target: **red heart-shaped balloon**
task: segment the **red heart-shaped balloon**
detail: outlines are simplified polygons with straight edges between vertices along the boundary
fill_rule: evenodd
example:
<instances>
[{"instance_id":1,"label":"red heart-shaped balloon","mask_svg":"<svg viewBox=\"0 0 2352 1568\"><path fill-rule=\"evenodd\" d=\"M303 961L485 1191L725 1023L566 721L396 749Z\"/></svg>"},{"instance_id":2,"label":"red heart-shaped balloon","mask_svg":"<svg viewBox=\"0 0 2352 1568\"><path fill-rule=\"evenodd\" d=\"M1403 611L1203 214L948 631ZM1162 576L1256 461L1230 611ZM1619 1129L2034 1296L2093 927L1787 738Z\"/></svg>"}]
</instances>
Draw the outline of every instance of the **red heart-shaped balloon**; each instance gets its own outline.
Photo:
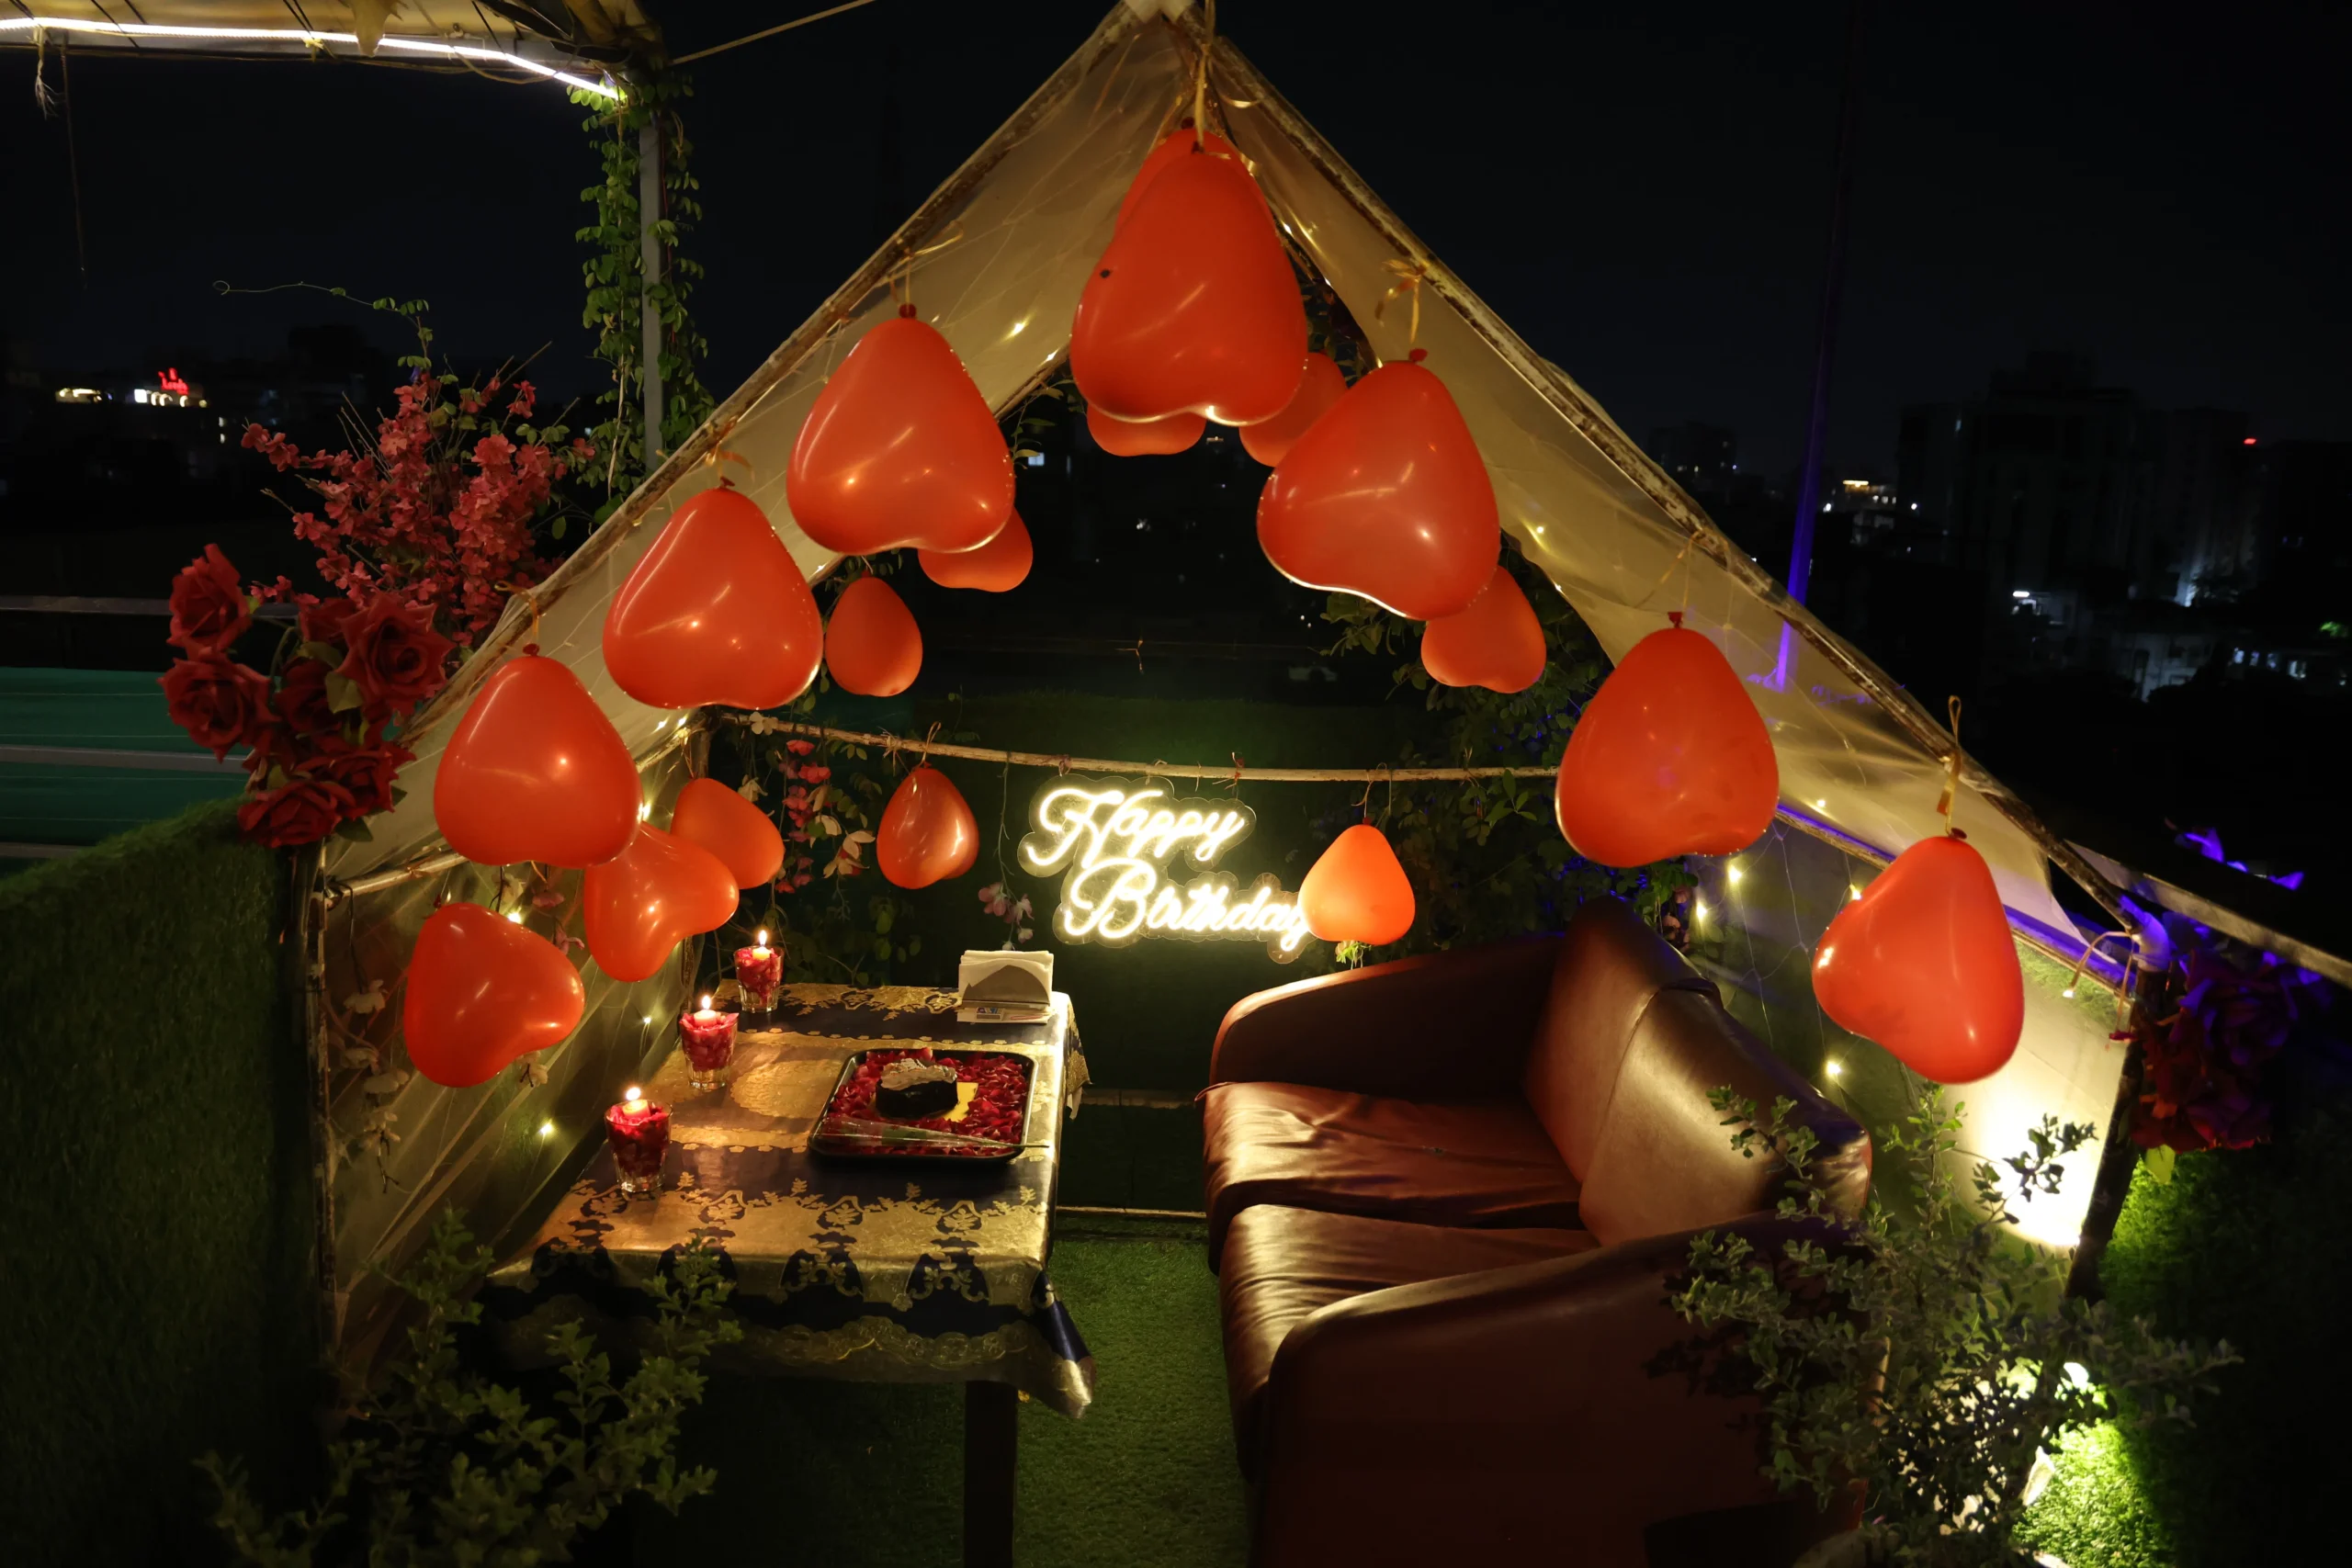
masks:
<instances>
[{"instance_id":1,"label":"red heart-shaped balloon","mask_svg":"<svg viewBox=\"0 0 2352 1568\"><path fill-rule=\"evenodd\" d=\"M639 702L672 709L714 704L754 709L780 706L798 697L814 679L822 654L822 619L800 570L760 509L741 492L724 488L696 494L682 505L620 587L610 604L601 637L605 665L618 685Z\"/></svg>"},{"instance_id":2,"label":"red heart-shaped balloon","mask_svg":"<svg viewBox=\"0 0 2352 1568\"><path fill-rule=\"evenodd\" d=\"M726 865L738 888L748 889L773 882L780 868L784 853L784 840L774 820L737 792L709 778L690 780L683 788L673 808L671 833L708 852Z\"/></svg>"},{"instance_id":3,"label":"red heart-shaped balloon","mask_svg":"<svg viewBox=\"0 0 2352 1568\"><path fill-rule=\"evenodd\" d=\"M1841 1027L1877 1043L1921 1076L1946 1084L1985 1078L2008 1062L2020 1038L2024 1014L2023 978L2007 917L1990 871L1979 852L1957 835L1923 840L1905 851L1833 919L1815 950L1814 992L1824 1011Z\"/></svg>"},{"instance_id":4,"label":"red heart-shaped balloon","mask_svg":"<svg viewBox=\"0 0 2352 1568\"><path fill-rule=\"evenodd\" d=\"M1345 829L1316 862L1301 884L1297 902L1309 930L1321 940L1382 945L1400 940L1412 926L1417 906L1411 886L1385 834L1367 823Z\"/></svg>"},{"instance_id":5,"label":"red heart-shaped balloon","mask_svg":"<svg viewBox=\"0 0 2352 1568\"><path fill-rule=\"evenodd\" d=\"M843 555L865 555L904 547L955 551L978 547L996 535L1013 507L1014 479L1010 453L991 410L944 337L924 321L900 316L871 328L828 381L801 428L786 469L786 499L799 528L822 547Z\"/></svg>"},{"instance_id":6,"label":"red heart-shaped balloon","mask_svg":"<svg viewBox=\"0 0 2352 1568\"><path fill-rule=\"evenodd\" d=\"M1015 509L995 539L975 550L951 553L924 550L918 553L918 562L925 575L943 587L996 592L1009 592L1026 579L1034 562L1034 545L1024 522Z\"/></svg>"},{"instance_id":7,"label":"red heart-shaped balloon","mask_svg":"<svg viewBox=\"0 0 2352 1568\"><path fill-rule=\"evenodd\" d=\"M529 861L576 868L594 865L620 854L636 829L641 802L638 771L621 738L591 694L565 665L552 659L527 655L513 659L492 674L469 705L439 762L435 778L434 807L436 823L450 849L481 864L508 864Z\"/></svg>"},{"instance_id":8,"label":"red heart-shaped balloon","mask_svg":"<svg viewBox=\"0 0 2352 1568\"><path fill-rule=\"evenodd\" d=\"M1488 583L1499 556L1500 534L1493 487L1470 432L1442 380L1417 363L1396 363L1376 369L1354 385L1296 441L1266 483L1258 509L1258 537L1276 570L1307 587L1355 592L1410 619L1431 620L1463 612Z\"/></svg>"},{"instance_id":9,"label":"red heart-shaped balloon","mask_svg":"<svg viewBox=\"0 0 2352 1568\"><path fill-rule=\"evenodd\" d=\"M1555 812L1565 837L1581 857L1625 869L1683 854L1731 854L1757 841L1771 823L1779 797L1777 762L1769 734L1742 681L1712 641L1679 625L1650 634L1633 647L1586 706L1568 739L1555 784Z\"/></svg>"},{"instance_id":10,"label":"red heart-shaped balloon","mask_svg":"<svg viewBox=\"0 0 2352 1568\"><path fill-rule=\"evenodd\" d=\"M872 696L892 696L907 689L920 671L923 649L918 626L901 599L881 579L868 575L853 581L838 597L827 632L826 664L834 682L847 692Z\"/></svg>"},{"instance_id":11,"label":"red heart-shaped balloon","mask_svg":"<svg viewBox=\"0 0 2352 1568\"><path fill-rule=\"evenodd\" d=\"M423 1077L444 1087L465 1088L485 1082L519 1055L560 1043L578 1026L584 1010L584 988L573 966L549 942L478 905L453 902L425 919L413 951L402 1009L402 1032L411 1062Z\"/></svg>"},{"instance_id":12,"label":"red heart-shaped balloon","mask_svg":"<svg viewBox=\"0 0 2352 1568\"><path fill-rule=\"evenodd\" d=\"M1206 420L1199 413L1181 412L1160 420L1136 422L1115 420L1091 404L1087 412L1087 428L1097 445L1111 455L1123 457L1170 455L1187 450L1196 444L1205 428Z\"/></svg>"},{"instance_id":13,"label":"red heart-shaped balloon","mask_svg":"<svg viewBox=\"0 0 2352 1568\"><path fill-rule=\"evenodd\" d=\"M1317 352L1309 354L1299 387L1289 404L1272 419L1241 427L1240 439L1247 452L1258 461L1271 467L1278 466L1301 436L1344 395L1348 389L1343 375L1327 355Z\"/></svg>"},{"instance_id":14,"label":"red heart-shaped balloon","mask_svg":"<svg viewBox=\"0 0 2352 1568\"><path fill-rule=\"evenodd\" d=\"M635 982L655 974L684 937L718 929L736 913L738 886L728 867L707 849L642 823L625 852L614 860L588 869L583 877L582 896L584 931L590 953L605 974L617 981Z\"/></svg>"},{"instance_id":15,"label":"red heart-shaped balloon","mask_svg":"<svg viewBox=\"0 0 2352 1568\"><path fill-rule=\"evenodd\" d=\"M905 888L918 888L967 873L976 862L978 839L976 820L965 798L946 776L927 765L915 768L902 780L886 807L876 841L876 863L888 881Z\"/></svg>"},{"instance_id":16,"label":"red heart-shaped balloon","mask_svg":"<svg viewBox=\"0 0 2352 1568\"><path fill-rule=\"evenodd\" d=\"M1271 419L1289 403L1299 384L1306 351L1306 326L1296 280L1263 198L1238 157L1211 152L1177 154L1143 189L1088 280L1073 325L1068 358L1081 396L1109 417L1140 423L1190 411L1228 425Z\"/></svg>"},{"instance_id":17,"label":"red heart-shaped balloon","mask_svg":"<svg viewBox=\"0 0 2352 1568\"><path fill-rule=\"evenodd\" d=\"M1481 686L1505 694L1523 691L1542 677L1549 657L1542 624L1509 570L1498 563L1488 583L1462 613L1426 623L1419 658L1430 675L1441 684L1456 687Z\"/></svg>"},{"instance_id":18,"label":"red heart-shaped balloon","mask_svg":"<svg viewBox=\"0 0 2352 1568\"><path fill-rule=\"evenodd\" d=\"M1188 116L1182 128L1155 145L1125 195L1114 227L1124 224L1145 189L1179 159L1191 155L1204 138L1196 136ZM1212 132L1204 137L1207 153L1230 157L1238 155L1230 142Z\"/></svg>"}]
</instances>

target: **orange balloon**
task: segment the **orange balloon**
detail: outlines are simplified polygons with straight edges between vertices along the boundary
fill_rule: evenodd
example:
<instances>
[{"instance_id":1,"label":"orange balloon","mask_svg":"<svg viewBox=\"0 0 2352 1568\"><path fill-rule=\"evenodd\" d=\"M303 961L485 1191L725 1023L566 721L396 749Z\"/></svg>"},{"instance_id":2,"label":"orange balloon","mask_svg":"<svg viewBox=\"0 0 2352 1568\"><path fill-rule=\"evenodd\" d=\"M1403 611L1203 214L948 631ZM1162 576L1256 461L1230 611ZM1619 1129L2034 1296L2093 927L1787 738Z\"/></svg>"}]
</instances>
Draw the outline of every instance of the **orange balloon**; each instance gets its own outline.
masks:
<instances>
[{"instance_id":1,"label":"orange balloon","mask_svg":"<svg viewBox=\"0 0 2352 1568\"><path fill-rule=\"evenodd\" d=\"M1500 534L1492 484L1469 430L1442 380L1417 363L1395 363L1366 375L1298 439L1268 480L1258 508L1259 541L1277 570L1308 587L1357 592L1409 619L1432 620L1464 611L1489 581L1499 556Z\"/></svg>"},{"instance_id":2,"label":"orange balloon","mask_svg":"<svg viewBox=\"0 0 2352 1568\"><path fill-rule=\"evenodd\" d=\"M900 783L885 809L876 842L876 862L888 881L905 888L919 888L967 873L977 861L978 835L974 816L962 795L945 775L926 765L917 767Z\"/></svg>"},{"instance_id":3,"label":"orange balloon","mask_svg":"<svg viewBox=\"0 0 2352 1568\"><path fill-rule=\"evenodd\" d=\"M738 491L723 488L696 494L682 505L615 595L605 622L601 642L606 667L622 689L642 703L671 709L717 704L758 710L781 705L799 696L813 681L822 654L822 619L800 570L758 506Z\"/></svg>"},{"instance_id":4,"label":"orange balloon","mask_svg":"<svg viewBox=\"0 0 2352 1568\"><path fill-rule=\"evenodd\" d=\"M727 866L737 888L748 889L773 882L780 868L786 846L775 821L741 795L713 780L701 777L685 784L673 808L671 833L708 852Z\"/></svg>"},{"instance_id":5,"label":"orange balloon","mask_svg":"<svg viewBox=\"0 0 2352 1568\"><path fill-rule=\"evenodd\" d=\"M944 587L995 592L1008 592L1025 580L1034 563L1034 547L1030 534L1016 509L1010 516L1006 525L993 540L975 550L957 552L919 551L917 559L925 576Z\"/></svg>"},{"instance_id":6,"label":"orange balloon","mask_svg":"<svg viewBox=\"0 0 2352 1568\"><path fill-rule=\"evenodd\" d=\"M2010 1059L2021 1035L2024 1004L2021 968L2002 900L1983 856L1956 834L1919 841L1907 850L1833 919L1817 947L1814 965L1814 991L1824 1011L1841 1027L1879 1043L1921 1076L1944 1083L1964 1083L1989 1077Z\"/></svg>"},{"instance_id":7,"label":"orange balloon","mask_svg":"<svg viewBox=\"0 0 2352 1568\"><path fill-rule=\"evenodd\" d=\"M834 682L847 692L872 696L891 696L908 689L921 670L922 649L919 627L901 599L881 579L869 575L852 582L836 602L827 634L827 665Z\"/></svg>"},{"instance_id":8,"label":"orange balloon","mask_svg":"<svg viewBox=\"0 0 2352 1568\"><path fill-rule=\"evenodd\" d=\"M566 666L552 659L527 654L513 659L491 675L472 701L439 761L434 783L435 821L450 849L481 864L508 864L529 861L578 869L610 860L624 851L636 829L641 802L638 772L626 745L595 701Z\"/></svg>"},{"instance_id":9,"label":"orange balloon","mask_svg":"<svg viewBox=\"0 0 2352 1568\"><path fill-rule=\"evenodd\" d=\"M670 833L641 823L626 852L615 860L586 871L582 894L584 930L590 953L609 977L628 983L656 974L683 938L718 929L735 914L738 904L738 886L727 865L707 849Z\"/></svg>"},{"instance_id":10,"label":"orange balloon","mask_svg":"<svg viewBox=\"0 0 2352 1568\"><path fill-rule=\"evenodd\" d=\"M1251 457L1270 467L1279 465L1297 440L1344 395L1348 389L1343 375L1327 355L1309 353L1300 386L1288 405L1272 419L1241 427L1240 440Z\"/></svg>"},{"instance_id":11,"label":"orange balloon","mask_svg":"<svg viewBox=\"0 0 2352 1568\"><path fill-rule=\"evenodd\" d=\"M1123 198L1114 226L1124 224L1144 190L1177 159L1191 155L1199 141L1187 118L1182 128L1160 141L1148 155ZM1212 132L1204 137L1209 153L1232 157L1237 153L1230 142Z\"/></svg>"},{"instance_id":12,"label":"orange balloon","mask_svg":"<svg viewBox=\"0 0 2352 1568\"><path fill-rule=\"evenodd\" d=\"M476 904L452 903L435 910L424 922L412 954L402 1010L402 1032L412 1064L424 1077L446 1087L463 1088L484 1083L519 1055L560 1043L578 1026L584 1010L584 987L571 963L548 941Z\"/></svg>"},{"instance_id":13,"label":"orange balloon","mask_svg":"<svg viewBox=\"0 0 2352 1568\"><path fill-rule=\"evenodd\" d=\"M1014 480L1010 453L990 408L944 337L924 321L903 315L871 328L828 381L801 428L786 469L786 498L797 524L819 546L843 555L865 555L903 547L955 551L978 547L995 536L1013 507Z\"/></svg>"},{"instance_id":14,"label":"orange balloon","mask_svg":"<svg viewBox=\"0 0 2352 1568\"><path fill-rule=\"evenodd\" d=\"M1175 454L1191 448L1205 430L1206 420L1199 413L1181 412L1159 420L1131 422L1114 419L1091 404L1087 412L1087 427L1098 446L1114 456L1126 457Z\"/></svg>"},{"instance_id":15,"label":"orange balloon","mask_svg":"<svg viewBox=\"0 0 2352 1568\"><path fill-rule=\"evenodd\" d=\"M1572 731L1556 780L1556 819L1572 848L1588 860L1623 869L1680 855L1736 853L1759 839L1771 823L1779 797L1777 762L1770 737L1744 683L1712 641L1678 625L1648 635L1630 649L1585 708Z\"/></svg>"},{"instance_id":16,"label":"orange balloon","mask_svg":"<svg viewBox=\"0 0 2352 1568\"><path fill-rule=\"evenodd\" d=\"M1296 900L1310 931L1321 940L1382 945L1399 940L1410 929L1417 910L1412 887L1385 834L1367 823L1345 829L1315 863L1301 884Z\"/></svg>"},{"instance_id":17,"label":"orange balloon","mask_svg":"<svg viewBox=\"0 0 2352 1568\"><path fill-rule=\"evenodd\" d=\"M1073 326L1068 356L1080 395L1113 418L1142 423L1189 411L1229 425L1271 419L1287 405L1299 386L1306 352L1306 327L1298 285L1264 200L1237 155L1194 152L1177 155L1145 186L1087 282Z\"/></svg>"},{"instance_id":18,"label":"orange balloon","mask_svg":"<svg viewBox=\"0 0 2352 1568\"><path fill-rule=\"evenodd\" d=\"M1456 687L1480 686L1507 694L1525 690L1542 677L1549 657L1542 625L1510 570L1498 563L1487 584L1461 614L1428 622L1420 648L1420 660L1430 677L1442 684Z\"/></svg>"}]
</instances>

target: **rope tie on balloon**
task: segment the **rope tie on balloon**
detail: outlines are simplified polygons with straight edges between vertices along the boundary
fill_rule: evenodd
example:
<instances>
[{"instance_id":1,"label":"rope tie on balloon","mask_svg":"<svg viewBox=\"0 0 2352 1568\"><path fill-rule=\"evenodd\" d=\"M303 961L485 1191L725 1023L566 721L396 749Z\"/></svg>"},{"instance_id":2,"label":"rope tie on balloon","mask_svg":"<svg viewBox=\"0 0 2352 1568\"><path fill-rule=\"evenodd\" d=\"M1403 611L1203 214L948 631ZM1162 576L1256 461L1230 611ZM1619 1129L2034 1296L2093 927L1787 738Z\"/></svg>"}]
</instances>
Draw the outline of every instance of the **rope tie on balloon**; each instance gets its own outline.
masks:
<instances>
[{"instance_id":1,"label":"rope tie on balloon","mask_svg":"<svg viewBox=\"0 0 2352 1568\"><path fill-rule=\"evenodd\" d=\"M702 456L701 464L718 471L722 463L730 461L741 464L747 471L747 478L755 471L750 460L740 453L727 447L722 444L730 437L740 420L730 419L717 431L711 448ZM733 489L731 477L721 471L718 475L718 486L722 489Z\"/></svg>"},{"instance_id":2,"label":"rope tie on balloon","mask_svg":"<svg viewBox=\"0 0 2352 1568\"><path fill-rule=\"evenodd\" d=\"M1948 762L1946 780L1937 808L1938 813L1946 818L1948 832L1956 837L1963 837L1951 821L1960 786L1960 776L1963 757L1959 741L1959 730L1962 704L1960 695L1954 694L1949 697L1949 717L1954 743Z\"/></svg>"},{"instance_id":3,"label":"rope tie on balloon","mask_svg":"<svg viewBox=\"0 0 2352 1568\"><path fill-rule=\"evenodd\" d=\"M1647 603L1670 580L1677 569L1684 566L1698 538L1697 533L1687 536L1681 549L1672 558L1668 567L1656 582L1635 604L1636 608ZM1687 612L1690 587L1690 575L1686 571L1682 611L1670 613L1670 617L1679 627L1680 614Z\"/></svg>"},{"instance_id":4,"label":"rope tie on balloon","mask_svg":"<svg viewBox=\"0 0 2352 1568\"><path fill-rule=\"evenodd\" d=\"M1205 151L1205 103L1209 63L1216 39L1216 0L1204 0L1204 20L1203 39L1195 68L1193 96L1193 115L1196 152Z\"/></svg>"},{"instance_id":5,"label":"rope tie on balloon","mask_svg":"<svg viewBox=\"0 0 2352 1568\"><path fill-rule=\"evenodd\" d=\"M531 628L528 640L523 651L527 656L535 656L538 653L541 621L539 607L530 586L502 580L493 584L495 589L521 598L530 612Z\"/></svg>"},{"instance_id":6,"label":"rope tie on balloon","mask_svg":"<svg viewBox=\"0 0 2352 1568\"><path fill-rule=\"evenodd\" d=\"M2122 970L2116 992L2120 1012L2122 1008L2129 989L2132 969L2138 962L2138 947L2143 938L2136 930L2129 928L2102 933L2090 939L2086 944L2074 967L2062 995L2072 998L2095 951L2103 943L2120 937L2129 939L2132 944L2122 962Z\"/></svg>"},{"instance_id":7,"label":"rope tie on balloon","mask_svg":"<svg viewBox=\"0 0 2352 1568\"><path fill-rule=\"evenodd\" d=\"M1418 333L1420 318L1420 291L1429 271L1427 262L1408 262L1400 258L1391 258L1383 263L1384 269L1396 276L1398 279L1376 303L1374 313L1375 321L1384 320L1385 309L1401 295L1409 299L1408 338L1408 359L1417 364L1426 357L1426 351L1418 347Z\"/></svg>"},{"instance_id":8,"label":"rope tie on balloon","mask_svg":"<svg viewBox=\"0 0 2352 1568\"><path fill-rule=\"evenodd\" d=\"M897 314L903 318L913 318L916 312L912 299L912 266L917 259L940 252L961 241L965 236L962 219L953 220L946 237L920 248L902 247L899 258L891 267L886 278L890 297L897 305Z\"/></svg>"},{"instance_id":9,"label":"rope tie on balloon","mask_svg":"<svg viewBox=\"0 0 2352 1568\"><path fill-rule=\"evenodd\" d=\"M941 726L938 722L933 722L921 743L921 749L916 765L918 769L928 765L929 751Z\"/></svg>"},{"instance_id":10,"label":"rope tie on balloon","mask_svg":"<svg viewBox=\"0 0 2352 1568\"><path fill-rule=\"evenodd\" d=\"M1226 782L1226 786L1231 794L1238 795L1244 769L1244 759L1240 753L1236 751L1229 753L1233 766L1233 771Z\"/></svg>"}]
</instances>

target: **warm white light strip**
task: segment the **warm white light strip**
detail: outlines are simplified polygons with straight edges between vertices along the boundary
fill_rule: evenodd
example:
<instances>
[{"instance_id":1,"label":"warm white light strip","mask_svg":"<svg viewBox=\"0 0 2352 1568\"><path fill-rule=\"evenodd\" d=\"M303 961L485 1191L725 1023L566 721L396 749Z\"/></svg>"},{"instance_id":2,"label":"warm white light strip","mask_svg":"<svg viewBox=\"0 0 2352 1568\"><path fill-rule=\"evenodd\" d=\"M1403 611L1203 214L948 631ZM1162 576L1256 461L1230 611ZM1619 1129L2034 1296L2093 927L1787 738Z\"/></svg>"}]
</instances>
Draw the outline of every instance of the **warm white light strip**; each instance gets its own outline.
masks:
<instances>
[{"instance_id":1,"label":"warm white light strip","mask_svg":"<svg viewBox=\"0 0 2352 1568\"><path fill-rule=\"evenodd\" d=\"M294 42L308 45L343 44L357 47L360 41L356 34L292 28L240 28L145 24L121 24L84 19L17 17L0 18L0 34L54 31L132 39L146 38L196 41ZM524 70L576 89L617 100L623 96L608 82L589 79L492 48L387 35L379 39L379 49L469 61Z\"/></svg>"}]
</instances>

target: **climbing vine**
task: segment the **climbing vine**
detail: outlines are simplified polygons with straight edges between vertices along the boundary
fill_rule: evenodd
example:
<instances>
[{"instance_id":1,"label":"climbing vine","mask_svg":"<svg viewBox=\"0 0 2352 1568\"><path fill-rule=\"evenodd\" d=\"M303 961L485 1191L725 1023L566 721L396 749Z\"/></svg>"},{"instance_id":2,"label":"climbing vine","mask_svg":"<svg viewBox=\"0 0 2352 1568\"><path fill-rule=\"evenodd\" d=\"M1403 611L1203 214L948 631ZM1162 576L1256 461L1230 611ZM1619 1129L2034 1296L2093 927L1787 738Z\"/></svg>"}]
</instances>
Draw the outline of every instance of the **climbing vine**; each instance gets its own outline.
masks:
<instances>
[{"instance_id":1,"label":"climbing vine","mask_svg":"<svg viewBox=\"0 0 2352 1568\"><path fill-rule=\"evenodd\" d=\"M643 311L649 294L663 331L658 366L662 395L662 446L672 451L706 420L716 403L696 370L709 346L695 324L687 304L703 266L680 252L681 242L703 215L690 163L692 149L677 105L694 92L687 75L664 69L629 82L622 102L576 91L573 101L593 111L582 125L601 152L603 178L581 193L596 215L575 237L592 248L582 270L586 291L582 323L598 331L597 356L612 367L613 385L596 400L605 416L591 437L605 457L605 511L612 509L649 471L640 410L643 387ZM639 198L640 133L649 123L657 126L660 137L663 209L652 223L665 265L649 290L643 278Z\"/></svg>"}]
</instances>

